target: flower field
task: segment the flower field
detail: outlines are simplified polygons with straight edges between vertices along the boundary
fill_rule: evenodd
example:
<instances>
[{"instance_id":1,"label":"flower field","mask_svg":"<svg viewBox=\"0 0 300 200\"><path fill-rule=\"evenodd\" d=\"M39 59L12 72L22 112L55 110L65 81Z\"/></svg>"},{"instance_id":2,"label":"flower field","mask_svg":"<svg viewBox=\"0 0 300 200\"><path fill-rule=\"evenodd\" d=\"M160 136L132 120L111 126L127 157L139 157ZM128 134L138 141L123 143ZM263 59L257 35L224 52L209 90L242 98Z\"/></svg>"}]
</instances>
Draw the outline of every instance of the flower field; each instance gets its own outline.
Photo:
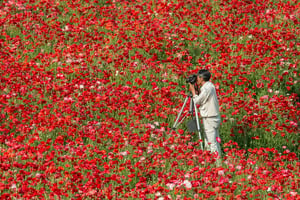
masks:
<instances>
[{"instance_id":1,"label":"flower field","mask_svg":"<svg viewBox=\"0 0 300 200\"><path fill-rule=\"evenodd\" d=\"M117 0L64 0L2 0L0 4L0 189L0 199L200 199L300 199L300 122L300 78L300 4L295 0L215 0L137 0L133 1ZM222 119L220 134L223 156L221 165L217 165L214 156L200 148L199 134L188 132L185 119L175 131L172 127L188 92L186 78L202 68L209 69L218 94Z\"/></svg>"}]
</instances>

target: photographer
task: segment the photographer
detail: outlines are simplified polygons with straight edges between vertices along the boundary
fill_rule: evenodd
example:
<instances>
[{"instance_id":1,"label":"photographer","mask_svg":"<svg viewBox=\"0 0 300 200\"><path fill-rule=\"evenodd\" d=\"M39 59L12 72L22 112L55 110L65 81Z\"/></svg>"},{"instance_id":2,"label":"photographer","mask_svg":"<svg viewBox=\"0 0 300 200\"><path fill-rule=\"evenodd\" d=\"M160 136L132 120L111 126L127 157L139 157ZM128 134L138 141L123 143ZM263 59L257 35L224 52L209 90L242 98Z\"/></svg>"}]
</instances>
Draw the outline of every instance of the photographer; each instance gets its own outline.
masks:
<instances>
[{"instance_id":1,"label":"photographer","mask_svg":"<svg viewBox=\"0 0 300 200\"><path fill-rule=\"evenodd\" d=\"M221 119L219 109L219 105L215 87L210 81L211 75L208 70L203 69L198 71L196 85L201 86L199 95L197 95L198 91L195 90L195 86L189 82L191 92L193 96L193 99L196 104L200 105L200 113L203 120L204 130L205 148L210 150L212 152L218 152L218 158L221 158L221 148L219 142L217 142L217 138L219 138L219 130Z\"/></svg>"}]
</instances>

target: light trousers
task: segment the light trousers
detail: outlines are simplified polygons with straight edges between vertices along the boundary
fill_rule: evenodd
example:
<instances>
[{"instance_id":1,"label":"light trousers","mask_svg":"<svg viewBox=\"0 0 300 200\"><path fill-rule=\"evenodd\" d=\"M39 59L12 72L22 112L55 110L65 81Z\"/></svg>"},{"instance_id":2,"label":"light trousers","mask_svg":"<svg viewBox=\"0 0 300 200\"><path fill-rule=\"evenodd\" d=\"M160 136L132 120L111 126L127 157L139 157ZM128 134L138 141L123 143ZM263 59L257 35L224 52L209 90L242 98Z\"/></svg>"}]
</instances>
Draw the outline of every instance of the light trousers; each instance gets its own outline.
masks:
<instances>
[{"instance_id":1,"label":"light trousers","mask_svg":"<svg viewBox=\"0 0 300 200\"><path fill-rule=\"evenodd\" d=\"M218 158L221 158L221 148L220 144L217 140L217 139L215 138L220 137L219 132L220 127L221 119L220 117L204 117L203 120L204 129L204 133L205 149L215 153L216 151L218 154Z\"/></svg>"}]
</instances>

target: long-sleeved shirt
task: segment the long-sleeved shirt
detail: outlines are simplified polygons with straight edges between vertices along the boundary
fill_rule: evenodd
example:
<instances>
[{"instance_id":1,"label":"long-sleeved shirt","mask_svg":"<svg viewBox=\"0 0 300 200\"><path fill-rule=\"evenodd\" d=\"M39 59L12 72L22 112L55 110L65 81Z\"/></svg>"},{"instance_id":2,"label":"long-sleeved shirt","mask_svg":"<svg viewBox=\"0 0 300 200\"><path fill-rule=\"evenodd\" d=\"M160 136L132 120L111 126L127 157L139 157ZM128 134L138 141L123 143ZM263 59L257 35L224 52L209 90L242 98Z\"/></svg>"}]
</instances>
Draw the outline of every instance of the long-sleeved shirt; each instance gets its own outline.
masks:
<instances>
[{"instance_id":1,"label":"long-sleeved shirt","mask_svg":"<svg viewBox=\"0 0 300 200\"><path fill-rule=\"evenodd\" d=\"M201 91L199 95L195 95L194 94L193 99L195 103L200 105L200 113L202 117L216 117L220 116L218 99L217 96L216 92L215 87L211 82L207 81L201 88L200 91Z\"/></svg>"}]
</instances>

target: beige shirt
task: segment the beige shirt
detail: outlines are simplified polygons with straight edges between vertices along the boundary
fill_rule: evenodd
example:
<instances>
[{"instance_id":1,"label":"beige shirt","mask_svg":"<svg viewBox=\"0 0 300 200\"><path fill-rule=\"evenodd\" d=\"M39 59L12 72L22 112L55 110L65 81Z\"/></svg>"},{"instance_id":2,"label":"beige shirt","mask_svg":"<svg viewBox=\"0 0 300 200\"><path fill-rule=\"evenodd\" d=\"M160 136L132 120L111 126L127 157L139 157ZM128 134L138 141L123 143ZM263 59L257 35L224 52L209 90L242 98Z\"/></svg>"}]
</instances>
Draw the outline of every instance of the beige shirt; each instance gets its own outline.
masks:
<instances>
[{"instance_id":1,"label":"beige shirt","mask_svg":"<svg viewBox=\"0 0 300 200\"><path fill-rule=\"evenodd\" d=\"M215 87L211 82L207 81L201 88L200 91L201 91L199 95L192 96L195 103L200 105L200 113L202 117L218 117L220 116L218 99L217 96L216 92Z\"/></svg>"}]
</instances>

